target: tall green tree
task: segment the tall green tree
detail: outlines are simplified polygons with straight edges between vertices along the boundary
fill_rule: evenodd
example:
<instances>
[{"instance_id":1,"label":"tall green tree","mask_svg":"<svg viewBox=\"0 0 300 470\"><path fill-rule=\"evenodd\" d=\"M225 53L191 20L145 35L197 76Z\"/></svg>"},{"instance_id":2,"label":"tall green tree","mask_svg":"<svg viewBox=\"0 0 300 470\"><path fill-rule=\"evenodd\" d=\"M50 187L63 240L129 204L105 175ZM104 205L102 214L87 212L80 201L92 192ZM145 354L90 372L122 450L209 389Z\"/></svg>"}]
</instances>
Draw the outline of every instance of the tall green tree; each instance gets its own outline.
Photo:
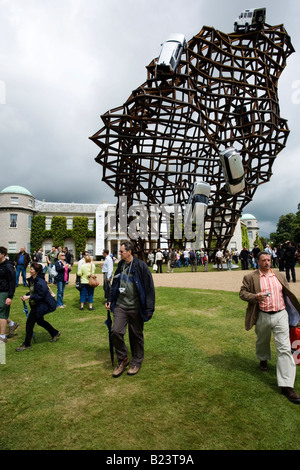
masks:
<instances>
[{"instance_id":1,"label":"tall green tree","mask_svg":"<svg viewBox=\"0 0 300 470\"><path fill-rule=\"evenodd\" d=\"M255 242L254 240L254 245L258 244L257 245L259 246L260 250L263 250L264 248L264 246L262 242L260 237L259 236L258 231L256 234Z\"/></svg>"},{"instance_id":2,"label":"tall green tree","mask_svg":"<svg viewBox=\"0 0 300 470\"><path fill-rule=\"evenodd\" d=\"M271 241L273 246L276 246L288 240L293 240L293 227L295 223L296 219L296 215L292 213L288 213L288 214L280 216L280 217L277 224L277 228L276 232L271 233L270 236Z\"/></svg>"},{"instance_id":3,"label":"tall green tree","mask_svg":"<svg viewBox=\"0 0 300 470\"><path fill-rule=\"evenodd\" d=\"M299 244L300 242L300 204L298 204L298 210L294 219L291 225L291 240L295 242L293 243Z\"/></svg>"},{"instance_id":4,"label":"tall green tree","mask_svg":"<svg viewBox=\"0 0 300 470\"><path fill-rule=\"evenodd\" d=\"M250 246L250 244L248 234L247 228L243 225L241 225L242 244L243 247L247 247L248 250Z\"/></svg>"}]
</instances>

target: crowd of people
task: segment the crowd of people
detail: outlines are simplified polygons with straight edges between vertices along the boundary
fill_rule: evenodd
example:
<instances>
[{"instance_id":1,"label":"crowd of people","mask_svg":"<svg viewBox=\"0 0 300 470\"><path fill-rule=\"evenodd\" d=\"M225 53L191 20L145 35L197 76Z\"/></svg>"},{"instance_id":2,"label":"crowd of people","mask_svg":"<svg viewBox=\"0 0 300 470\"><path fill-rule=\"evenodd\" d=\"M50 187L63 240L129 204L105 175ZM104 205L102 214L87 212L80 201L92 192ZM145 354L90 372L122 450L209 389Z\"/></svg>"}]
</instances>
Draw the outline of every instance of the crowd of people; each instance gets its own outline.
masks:
<instances>
[{"instance_id":1,"label":"crowd of people","mask_svg":"<svg viewBox=\"0 0 300 470\"><path fill-rule=\"evenodd\" d=\"M284 395L294 403L300 403L300 396L294 392L295 369L291 353L288 316L293 308L292 314L300 319L300 303L287 287L290 280L296 282L295 267L300 261L300 250L289 239L278 248L267 245L263 251L256 244L251 251L244 246L241 252L216 249L210 255L210 261L214 262L217 269L232 269L232 262L241 263L242 270L254 269L251 273L245 274L240 292L240 298L248 303L245 324L247 330L255 326L257 338L256 351L262 372L268 370L267 362L270 358L270 332L274 334L278 353L277 368L278 383ZM176 250L176 249L148 251L146 263L135 256L133 243L126 241L121 243L120 260L113 275L115 258L106 250L102 250L104 262L102 266L104 296L106 309L114 314L110 337L116 352L118 362L112 373L114 378L119 377L129 365L128 350L124 339L127 327L132 359L127 375L135 375L140 370L144 357L144 323L152 317L155 307L155 292L152 274L147 265L161 273L163 263L167 264L167 272L173 272L175 268L189 267L195 272L200 265L207 271L209 256L207 250ZM21 276L23 283L30 290L20 298L24 304L29 301L30 311L27 316L24 341L15 351L23 351L30 348L35 324L39 325L49 333L52 342L56 342L62 333L43 318L58 308L65 308L63 301L65 287L69 280L69 274L72 268L72 257L67 248L53 246L44 264L40 249L32 258L23 247L15 258L14 263L10 262L5 247L0 247L0 342L4 343L13 336L19 324L10 317L10 307ZM96 267L87 251L81 254L78 262L76 286L80 292L80 311L87 302L89 310L93 310L94 290L99 284L95 271ZM52 282L56 284L57 290L56 299L51 287ZM48 270L48 283L44 277ZM278 273L273 272L272 268L278 268ZM29 277L25 276L29 266Z\"/></svg>"},{"instance_id":2,"label":"crowd of people","mask_svg":"<svg viewBox=\"0 0 300 470\"><path fill-rule=\"evenodd\" d=\"M151 250L146 253L147 263L153 270L158 273L162 273L162 265L165 264L167 265L167 273L171 272L172 273L174 272L174 268L191 267L191 270L197 272L197 267L202 266L204 267L204 271L208 271L208 256L207 252L203 249L199 250L187 249L182 250L170 248L168 251L167 249L161 250Z\"/></svg>"},{"instance_id":3,"label":"crowd of people","mask_svg":"<svg viewBox=\"0 0 300 470\"><path fill-rule=\"evenodd\" d=\"M268 243L264 249L270 256L272 268L278 268L280 272L286 272L286 280L296 282L296 278L295 267L298 262L300 265L300 245L296 246L294 242L287 240L286 242L279 244L278 248L275 246L271 247ZM241 266L243 270L247 270L251 268L256 269L258 268L258 253L262 251L257 244L250 250L244 246L240 253L235 253L241 261Z\"/></svg>"},{"instance_id":4,"label":"crowd of people","mask_svg":"<svg viewBox=\"0 0 300 470\"><path fill-rule=\"evenodd\" d=\"M10 261L7 255L7 250L3 245L0 249L0 343L6 343L8 338L12 337L19 325L10 318L10 309L15 292L19 282L20 274L22 274L23 286L29 288L29 292L21 297L25 307L26 301L29 301L30 309L28 312L26 323L26 334L25 339L21 346L15 350L19 352L30 348L31 341L33 336L33 328L36 323L48 331L51 337L51 342L56 342L60 335L60 332L44 320L44 315L56 310L57 304L52 291L45 279L43 265L34 261L32 262L29 254L22 247L15 260L15 265ZM26 269L30 263L29 278L26 277Z\"/></svg>"},{"instance_id":5,"label":"crowd of people","mask_svg":"<svg viewBox=\"0 0 300 470\"><path fill-rule=\"evenodd\" d=\"M5 247L0 247L0 343L6 343L14 334L19 325L10 318L10 309L21 274L24 287L28 287L29 291L20 297L23 303L29 302L29 311L26 304L27 315L24 341L15 351L20 352L31 348L34 326L38 324L48 332L51 338L51 342L56 342L62 333L44 319L45 315L58 309L67 307L63 302L65 287L69 280L69 275L73 263L67 248L53 246L51 251L47 255L47 262L43 264L43 258L39 255L42 251L35 252L32 259L22 246L16 258L14 263L10 261ZM152 275L146 263L134 256L134 248L131 242L126 241L121 244L120 254L121 259L113 277L113 264L115 259L107 250L103 250L104 262L102 266L103 280L103 288L106 308L113 313L114 319L110 335L113 346L116 352L118 363L113 372L113 377L119 377L129 365L128 350L124 338L128 326L129 337L132 359L127 375L136 375L140 369L144 358L144 338L143 331L144 323L152 317L155 304L155 293ZM84 304L88 302L89 310L93 310L94 290L99 284L95 271L96 267L87 251L80 254L77 269L77 277L76 286L80 292L80 310L84 310ZM57 290L56 299L51 287L52 283L56 284ZM44 279L48 270L48 282ZM29 266L29 277L25 276Z\"/></svg>"},{"instance_id":6,"label":"crowd of people","mask_svg":"<svg viewBox=\"0 0 300 470\"><path fill-rule=\"evenodd\" d=\"M44 315L56 310L58 308L66 308L63 300L65 287L69 280L69 274L72 268L73 260L73 256L66 247L56 246L52 246L51 250L46 257L46 262L43 261L43 252L42 248L34 252L32 256L22 247L12 263L9 258L5 247L0 247L0 343L4 343L13 336L19 325L10 318L10 307L16 289L19 285L20 275L24 286L30 290L20 298L24 305L24 312L27 312L25 341L15 350L19 352L30 348L33 335L33 330L36 323L48 331L51 337L51 342L56 342L61 333L48 322L44 320ZM57 288L56 299L50 285L55 283ZM48 282L44 279L48 270ZM29 267L29 277L27 277L27 271ZM26 302L28 301L29 305L29 310Z\"/></svg>"},{"instance_id":7,"label":"crowd of people","mask_svg":"<svg viewBox=\"0 0 300 470\"><path fill-rule=\"evenodd\" d=\"M204 272L208 272L208 262L213 262L217 270L224 270L230 271L235 267L241 266L241 270L258 269L257 255L262 249L256 244L251 250L244 246L241 251L217 248L211 253L204 249L197 250L189 249L175 249L151 250L147 251L146 256L148 266L152 267L153 271L157 273L163 273L162 268L163 264L167 265L167 273L173 273L175 268L190 267L192 272L197 271L197 267L204 267ZM300 265L300 245L296 246L292 241L288 240L277 247L271 247L268 243L264 249L271 256L271 264L273 268L278 268L280 272L285 272L287 281L296 282L296 276L295 267L298 262Z\"/></svg>"}]
</instances>

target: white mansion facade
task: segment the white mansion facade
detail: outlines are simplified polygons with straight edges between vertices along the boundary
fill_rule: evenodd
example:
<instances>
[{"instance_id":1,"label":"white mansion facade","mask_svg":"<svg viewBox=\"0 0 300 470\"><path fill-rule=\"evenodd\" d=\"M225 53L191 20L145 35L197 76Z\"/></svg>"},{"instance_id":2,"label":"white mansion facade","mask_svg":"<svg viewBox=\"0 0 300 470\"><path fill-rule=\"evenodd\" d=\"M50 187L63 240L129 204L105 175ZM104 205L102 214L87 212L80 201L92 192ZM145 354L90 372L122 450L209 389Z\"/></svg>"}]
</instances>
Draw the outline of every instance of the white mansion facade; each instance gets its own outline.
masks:
<instances>
[{"instance_id":1,"label":"white mansion facade","mask_svg":"<svg viewBox=\"0 0 300 470\"><path fill-rule=\"evenodd\" d=\"M94 228L95 217L100 213L104 215L103 231L103 246L100 253L96 251L96 237L87 238L86 249L93 256L101 253L103 248L107 248L110 252L118 256L121 241L126 237L124 233L119 233L116 229L116 222L115 218L116 204L108 204L104 201L100 204L59 203L40 201L35 198L28 189L21 186L9 186L0 191L0 245L4 246L8 248L8 253L18 253L23 246L27 252L31 252L30 242L31 240L31 226L32 220L35 215L41 215L45 216L45 220L46 230L50 230L53 216L61 216L66 217L67 223L67 229L73 229L73 217L84 217L88 218L88 228L92 231ZM258 230L257 221L254 216L247 214L241 218L241 223L246 225L248 232L251 231L251 235L249 238L251 249ZM242 247L241 224L238 222L234 235L231 240L229 248L240 251ZM74 240L71 238L66 238L64 244L74 255L76 260L79 254L75 252ZM45 238L42 243L42 246L44 254L51 250L53 240L50 238Z\"/></svg>"}]
</instances>

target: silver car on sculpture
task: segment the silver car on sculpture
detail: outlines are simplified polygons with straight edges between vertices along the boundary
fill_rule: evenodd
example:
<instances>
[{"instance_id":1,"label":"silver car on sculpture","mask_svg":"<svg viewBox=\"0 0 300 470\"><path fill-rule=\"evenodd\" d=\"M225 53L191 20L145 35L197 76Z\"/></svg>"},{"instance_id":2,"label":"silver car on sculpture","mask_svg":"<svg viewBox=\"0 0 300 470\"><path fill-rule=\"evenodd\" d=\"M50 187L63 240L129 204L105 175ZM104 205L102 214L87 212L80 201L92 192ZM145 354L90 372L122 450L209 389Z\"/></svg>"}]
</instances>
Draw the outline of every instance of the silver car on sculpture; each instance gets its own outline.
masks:
<instances>
[{"instance_id":1,"label":"silver car on sculpture","mask_svg":"<svg viewBox=\"0 0 300 470\"><path fill-rule=\"evenodd\" d=\"M245 189L245 182L244 173L245 173L240 153L234 147L229 147L220 153L220 158L224 176L227 188L229 193L233 195L239 193Z\"/></svg>"},{"instance_id":2,"label":"silver car on sculpture","mask_svg":"<svg viewBox=\"0 0 300 470\"><path fill-rule=\"evenodd\" d=\"M158 60L156 64L156 73L157 77L168 75L171 76L175 74L179 65L183 51L187 48L187 43L184 34L173 34L162 44L162 48Z\"/></svg>"}]
</instances>

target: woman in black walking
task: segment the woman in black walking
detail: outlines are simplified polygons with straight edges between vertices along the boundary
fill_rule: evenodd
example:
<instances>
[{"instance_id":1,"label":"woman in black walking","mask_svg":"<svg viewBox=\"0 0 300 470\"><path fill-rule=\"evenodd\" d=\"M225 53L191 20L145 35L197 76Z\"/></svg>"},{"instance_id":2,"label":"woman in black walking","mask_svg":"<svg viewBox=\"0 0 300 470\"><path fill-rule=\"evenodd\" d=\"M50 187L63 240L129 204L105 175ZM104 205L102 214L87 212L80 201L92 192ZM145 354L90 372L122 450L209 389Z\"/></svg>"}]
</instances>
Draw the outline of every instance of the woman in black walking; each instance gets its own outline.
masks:
<instances>
[{"instance_id":1,"label":"woman in black walking","mask_svg":"<svg viewBox=\"0 0 300 470\"><path fill-rule=\"evenodd\" d=\"M24 343L20 347L15 350L18 352L23 351L30 348L31 341L33 334L33 330L35 323L47 330L51 337L52 342L58 341L57 340L60 335L60 332L54 328L51 324L44 320L44 315L56 310L56 301L49 291L47 283L44 278L42 265L37 263L32 263L30 270L31 277L27 280L30 290L27 294L21 297L22 302L28 300L31 309L26 322L26 335Z\"/></svg>"}]
</instances>

